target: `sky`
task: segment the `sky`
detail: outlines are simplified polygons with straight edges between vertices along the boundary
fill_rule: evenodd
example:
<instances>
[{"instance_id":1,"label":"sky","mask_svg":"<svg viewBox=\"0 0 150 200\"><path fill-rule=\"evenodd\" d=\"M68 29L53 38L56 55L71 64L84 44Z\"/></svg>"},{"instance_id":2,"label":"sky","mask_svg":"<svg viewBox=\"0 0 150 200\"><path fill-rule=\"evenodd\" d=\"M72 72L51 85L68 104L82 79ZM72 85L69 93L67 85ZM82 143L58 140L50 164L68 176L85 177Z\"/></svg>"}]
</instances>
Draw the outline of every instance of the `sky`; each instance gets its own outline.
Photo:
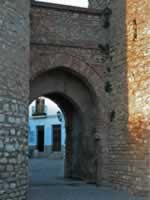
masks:
<instances>
[{"instance_id":1,"label":"sky","mask_svg":"<svg viewBox=\"0 0 150 200\"><path fill-rule=\"evenodd\" d=\"M37 0L35 1L47 2L60 4L69 5L83 7L88 7L88 0Z\"/></svg>"}]
</instances>

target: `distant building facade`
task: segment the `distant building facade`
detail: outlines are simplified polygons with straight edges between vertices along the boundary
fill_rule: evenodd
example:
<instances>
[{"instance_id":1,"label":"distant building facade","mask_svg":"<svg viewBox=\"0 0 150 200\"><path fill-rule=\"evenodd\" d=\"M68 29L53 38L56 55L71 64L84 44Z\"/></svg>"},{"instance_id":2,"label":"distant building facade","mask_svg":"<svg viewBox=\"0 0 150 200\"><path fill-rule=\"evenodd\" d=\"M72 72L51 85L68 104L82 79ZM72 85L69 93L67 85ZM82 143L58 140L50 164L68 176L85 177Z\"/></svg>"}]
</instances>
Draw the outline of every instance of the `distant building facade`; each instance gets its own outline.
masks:
<instances>
[{"instance_id":1,"label":"distant building facade","mask_svg":"<svg viewBox=\"0 0 150 200\"><path fill-rule=\"evenodd\" d=\"M28 136L29 142L29 156L32 157L38 157L59 158L63 158L64 156L65 142L65 123L63 115L57 106L49 104L48 105L48 100L47 100L43 98L39 98L31 104L29 108L29 138Z\"/></svg>"}]
</instances>

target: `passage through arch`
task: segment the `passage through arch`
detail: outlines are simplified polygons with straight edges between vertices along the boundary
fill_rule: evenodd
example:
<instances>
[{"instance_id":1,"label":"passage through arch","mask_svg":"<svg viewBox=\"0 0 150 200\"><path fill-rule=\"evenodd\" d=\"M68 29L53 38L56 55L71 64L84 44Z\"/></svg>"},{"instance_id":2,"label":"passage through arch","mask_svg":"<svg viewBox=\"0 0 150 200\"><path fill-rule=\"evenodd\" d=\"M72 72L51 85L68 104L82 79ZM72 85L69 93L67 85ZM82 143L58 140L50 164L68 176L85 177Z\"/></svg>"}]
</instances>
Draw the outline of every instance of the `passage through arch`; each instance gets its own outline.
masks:
<instances>
[{"instance_id":1,"label":"passage through arch","mask_svg":"<svg viewBox=\"0 0 150 200\"><path fill-rule=\"evenodd\" d=\"M96 124L97 108L96 99L90 88L86 85L82 79L73 73L68 71L63 68L57 68L59 69L54 69L41 74L35 78L31 81L30 96L31 101L36 98L40 96L44 96L52 100L60 107L64 114L66 125L66 149L65 172L65 176L73 178L80 178L92 182L96 182L96 157L95 153L96 151L95 144Z\"/></svg>"}]
</instances>

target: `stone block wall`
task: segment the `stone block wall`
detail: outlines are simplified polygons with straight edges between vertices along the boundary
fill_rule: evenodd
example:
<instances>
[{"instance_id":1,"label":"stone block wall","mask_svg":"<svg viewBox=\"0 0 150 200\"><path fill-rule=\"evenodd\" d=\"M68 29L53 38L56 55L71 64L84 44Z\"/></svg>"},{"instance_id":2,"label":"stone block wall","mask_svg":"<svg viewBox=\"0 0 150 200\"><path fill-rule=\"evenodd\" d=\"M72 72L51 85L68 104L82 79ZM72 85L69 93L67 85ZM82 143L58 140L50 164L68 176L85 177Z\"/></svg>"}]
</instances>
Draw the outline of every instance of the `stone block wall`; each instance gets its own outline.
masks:
<instances>
[{"instance_id":1,"label":"stone block wall","mask_svg":"<svg viewBox=\"0 0 150 200\"><path fill-rule=\"evenodd\" d=\"M49 3L45 3L33 2L31 12L31 37L32 43L36 43L53 44L63 45L70 46L72 45L79 46L88 44L88 47L98 47L99 44L105 45L106 41L105 38L107 31L103 28L104 20L103 14L101 10L95 10L83 8L75 8L70 6L56 5Z\"/></svg>"},{"instance_id":2,"label":"stone block wall","mask_svg":"<svg viewBox=\"0 0 150 200\"><path fill-rule=\"evenodd\" d=\"M111 80L114 90L111 101L116 114L115 118L115 122L112 126L110 133L112 137L109 143L109 149L110 153L109 160L112 161L108 168L110 174L109 178L111 183L115 184L117 188L126 189L133 193L138 193L144 195L149 195L149 187L150 183L149 178L149 138L150 128L149 130L150 119L149 115L150 111L149 93L150 75L150 65L148 55L149 50L148 43L149 39L148 28L150 24L148 14L148 1L141 2L137 1L122 1L118 4L113 2L108 5L112 12L111 19L111 25L109 29L110 53L110 63L112 67L112 71Z\"/></svg>"},{"instance_id":3,"label":"stone block wall","mask_svg":"<svg viewBox=\"0 0 150 200\"><path fill-rule=\"evenodd\" d=\"M109 2L111 1L109 0L89 0L89 8L103 9L107 7Z\"/></svg>"},{"instance_id":4,"label":"stone block wall","mask_svg":"<svg viewBox=\"0 0 150 200\"><path fill-rule=\"evenodd\" d=\"M141 2L136 0L130 1L128 0L126 7L126 20L127 28L126 26L127 36L127 51L126 55L127 59L127 69L128 91L128 114L129 112L128 121L128 126L129 148L130 154L132 158L132 162L130 166L130 172L136 178L132 180L132 190L138 191L141 194L146 195L150 195L150 15L149 8L150 10L150 5L148 0Z\"/></svg>"},{"instance_id":5,"label":"stone block wall","mask_svg":"<svg viewBox=\"0 0 150 200\"><path fill-rule=\"evenodd\" d=\"M149 44L150 38L149 2L146 0L141 2L136 0L131 1L129 0L123 0L118 2L112 1L100 1L91 1L91 6L95 7L103 5L111 10L110 21L110 25L108 29L109 34L108 38L109 50L109 60L108 64L109 72L107 78L112 87L109 100L112 106L112 114L110 115L111 119L114 118L111 123L108 133L108 149L104 152L108 152L107 159L103 159L104 170L103 170L103 181L114 186L119 189L126 189L133 193L138 193L144 195L149 195L150 179L149 181L150 168L149 161L150 157L149 152L150 145L149 141L150 125L150 63L149 58L150 48Z\"/></svg>"},{"instance_id":6,"label":"stone block wall","mask_svg":"<svg viewBox=\"0 0 150 200\"><path fill-rule=\"evenodd\" d=\"M25 200L27 195L27 119L28 105L29 83L29 0L20 0L8 1L2 0L0 3L0 200Z\"/></svg>"}]
</instances>

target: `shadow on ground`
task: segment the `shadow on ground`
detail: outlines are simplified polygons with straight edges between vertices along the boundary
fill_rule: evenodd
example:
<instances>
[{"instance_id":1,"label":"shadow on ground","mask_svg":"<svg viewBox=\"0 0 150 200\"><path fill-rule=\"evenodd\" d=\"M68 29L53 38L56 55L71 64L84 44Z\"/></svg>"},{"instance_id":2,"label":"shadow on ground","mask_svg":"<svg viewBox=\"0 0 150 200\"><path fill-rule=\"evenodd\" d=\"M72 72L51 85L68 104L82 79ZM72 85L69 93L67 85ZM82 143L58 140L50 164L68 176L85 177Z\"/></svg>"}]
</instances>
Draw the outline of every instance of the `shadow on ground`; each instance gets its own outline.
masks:
<instances>
[{"instance_id":1,"label":"shadow on ground","mask_svg":"<svg viewBox=\"0 0 150 200\"><path fill-rule=\"evenodd\" d=\"M87 184L83 182L76 180L72 180L64 179L63 177L64 169L63 164L64 164L63 160L58 160L38 159L31 159L29 162L29 174L30 186L28 200L85 200L139 200L144 200L143 198L137 197L133 197L124 192L117 192L107 188L101 187L97 187L94 185Z\"/></svg>"}]
</instances>

